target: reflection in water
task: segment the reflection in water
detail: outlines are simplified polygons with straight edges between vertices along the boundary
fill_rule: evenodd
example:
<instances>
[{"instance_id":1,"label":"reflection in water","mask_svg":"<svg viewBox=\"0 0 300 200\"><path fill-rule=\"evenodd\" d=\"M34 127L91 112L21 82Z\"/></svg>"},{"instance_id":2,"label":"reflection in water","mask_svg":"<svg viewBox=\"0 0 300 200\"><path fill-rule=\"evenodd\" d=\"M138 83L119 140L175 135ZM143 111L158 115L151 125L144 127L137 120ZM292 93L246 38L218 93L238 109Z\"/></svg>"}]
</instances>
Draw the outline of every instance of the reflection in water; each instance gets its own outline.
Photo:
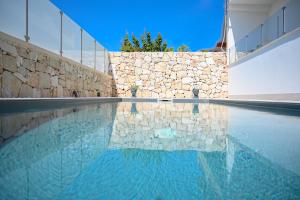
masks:
<instances>
[{"instance_id":1,"label":"reflection in water","mask_svg":"<svg viewBox=\"0 0 300 200\"><path fill-rule=\"evenodd\" d=\"M300 178L295 174L271 162L256 152L244 146L229 136L228 127L228 116L229 108L221 105L207 104L192 105L194 104L121 103L117 104L105 104L77 107L75 113L72 109L50 111L56 113L54 117L35 126L23 134L0 147L0 199L152 199L298 199L300 195ZM38 119L38 112L26 114L35 115ZM195 112L195 106L199 109L199 113ZM45 116L45 112L41 112L41 116Z\"/></svg>"},{"instance_id":2,"label":"reflection in water","mask_svg":"<svg viewBox=\"0 0 300 200\"><path fill-rule=\"evenodd\" d=\"M194 110L195 105L191 104L175 104L139 103L136 108L140 111L135 115L131 115L132 105L124 103L118 105L111 138L109 146L111 148L131 148L163 150L191 150L214 151L225 151L227 132L227 111L226 107L217 105L204 104L196 105L201 109L201 114L197 115L193 114L190 110Z\"/></svg>"},{"instance_id":3,"label":"reflection in water","mask_svg":"<svg viewBox=\"0 0 300 200\"><path fill-rule=\"evenodd\" d=\"M51 111L52 112L44 111L40 113L27 113L27 117L35 116L37 119L39 114L47 119L46 115L57 117L43 123L21 135L3 146L0 150L0 188L2 195L0 193L0 199L32 199L53 199L63 188L68 186L80 173L91 162L98 157L101 152L104 151L108 143L111 131L113 118L112 113L114 106L113 104L102 104L98 110L96 106L84 106L79 108ZM24 115L17 114L16 120L21 120L25 123ZM12 116L6 116L0 119L8 118L12 120Z\"/></svg>"},{"instance_id":4,"label":"reflection in water","mask_svg":"<svg viewBox=\"0 0 300 200\"><path fill-rule=\"evenodd\" d=\"M131 113L133 114L137 114L138 113L136 105L136 103L131 103Z\"/></svg>"},{"instance_id":5,"label":"reflection in water","mask_svg":"<svg viewBox=\"0 0 300 200\"><path fill-rule=\"evenodd\" d=\"M193 111L193 114L195 114L199 113L199 103L194 103L193 109L192 113Z\"/></svg>"}]
</instances>

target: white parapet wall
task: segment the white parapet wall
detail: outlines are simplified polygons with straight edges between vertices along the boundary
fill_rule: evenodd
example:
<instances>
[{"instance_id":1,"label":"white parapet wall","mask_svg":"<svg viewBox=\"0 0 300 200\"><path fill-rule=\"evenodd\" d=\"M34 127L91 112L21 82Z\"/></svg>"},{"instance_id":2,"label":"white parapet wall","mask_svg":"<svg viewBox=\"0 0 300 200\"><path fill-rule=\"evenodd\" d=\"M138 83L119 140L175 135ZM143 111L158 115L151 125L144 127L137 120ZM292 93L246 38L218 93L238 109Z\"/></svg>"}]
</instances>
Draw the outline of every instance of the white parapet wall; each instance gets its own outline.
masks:
<instances>
[{"instance_id":1,"label":"white parapet wall","mask_svg":"<svg viewBox=\"0 0 300 200\"><path fill-rule=\"evenodd\" d=\"M229 97L234 98L256 99L273 100L300 100L300 63L299 59L300 45L300 29L299 29L287 34L283 37L256 51L229 67Z\"/></svg>"}]
</instances>

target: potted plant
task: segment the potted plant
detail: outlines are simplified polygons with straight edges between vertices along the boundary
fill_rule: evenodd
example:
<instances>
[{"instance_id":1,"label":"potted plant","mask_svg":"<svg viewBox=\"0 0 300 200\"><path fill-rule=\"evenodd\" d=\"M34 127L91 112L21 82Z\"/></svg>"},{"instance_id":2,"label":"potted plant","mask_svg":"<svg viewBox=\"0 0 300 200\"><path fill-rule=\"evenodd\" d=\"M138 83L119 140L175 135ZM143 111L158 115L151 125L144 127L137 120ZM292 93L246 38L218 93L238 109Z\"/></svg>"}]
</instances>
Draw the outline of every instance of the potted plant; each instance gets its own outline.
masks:
<instances>
[{"instance_id":1,"label":"potted plant","mask_svg":"<svg viewBox=\"0 0 300 200\"><path fill-rule=\"evenodd\" d=\"M97 90L97 97L101 97L101 94L99 90Z\"/></svg>"},{"instance_id":2,"label":"potted plant","mask_svg":"<svg viewBox=\"0 0 300 200\"><path fill-rule=\"evenodd\" d=\"M199 89L197 88L193 88L192 92L193 92L195 98L198 98L199 94Z\"/></svg>"},{"instance_id":3,"label":"potted plant","mask_svg":"<svg viewBox=\"0 0 300 200\"><path fill-rule=\"evenodd\" d=\"M138 86L136 85L132 85L130 89L131 91L132 97L136 97L137 89L138 91Z\"/></svg>"}]
</instances>

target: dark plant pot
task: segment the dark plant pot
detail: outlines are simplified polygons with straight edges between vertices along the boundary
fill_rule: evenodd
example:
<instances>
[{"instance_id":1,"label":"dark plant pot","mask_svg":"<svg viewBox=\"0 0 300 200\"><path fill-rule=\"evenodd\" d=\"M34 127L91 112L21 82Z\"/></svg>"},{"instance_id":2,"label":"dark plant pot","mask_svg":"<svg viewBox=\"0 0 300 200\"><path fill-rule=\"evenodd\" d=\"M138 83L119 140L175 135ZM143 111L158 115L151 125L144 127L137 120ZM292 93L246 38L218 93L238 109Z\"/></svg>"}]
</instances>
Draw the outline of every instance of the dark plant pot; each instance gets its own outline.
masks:
<instances>
[{"instance_id":1,"label":"dark plant pot","mask_svg":"<svg viewBox=\"0 0 300 200\"><path fill-rule=\"evenodd\" d=\"M198 97L199 95L199 89L195 89L195 87L192 91L194 95L194 97Z\"/></svg>"},{"instance_id":2,"label":"dark plant pot","mask_svg":"<svg viewBox=\"0 0 300 200\"><path fill-rule=\"evenodd\" d=\"M99 91L97 93L97 97L100 97L101 95Z\"/></svg>"},{"instance_id":3,"label":"dark plant pot","mask_svg":"<svg viewBox=\"0 0 300 200\"><path fill-rule=\"evenodd\" d=\"M77 91L74 90L72 93L72 97L78 97L79 96Z\"/></svg>"},{"instance_id":4,"label":"dark plant pot","mask_svg":"<svg viewBox=\"0 0 300 200\"><path fill-rule=\"evenodd\" d=\"M131 91L132 97L136 97L137 91L137 89L131 89Z\"/></svg>"}]
</instances>

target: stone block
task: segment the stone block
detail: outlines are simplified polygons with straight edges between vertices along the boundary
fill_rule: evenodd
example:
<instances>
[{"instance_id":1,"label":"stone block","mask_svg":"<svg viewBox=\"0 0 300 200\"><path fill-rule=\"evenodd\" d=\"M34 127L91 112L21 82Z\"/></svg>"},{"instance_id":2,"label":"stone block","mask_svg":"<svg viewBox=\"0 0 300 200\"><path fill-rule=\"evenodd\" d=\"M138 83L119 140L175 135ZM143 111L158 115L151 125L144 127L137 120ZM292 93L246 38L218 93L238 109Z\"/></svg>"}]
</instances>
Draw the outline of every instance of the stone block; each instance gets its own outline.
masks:
<instances>
[{"instance_id":1,"label":"stone block","mask_svg":"<svg viewBox=\"0 0 300 200\"><path fill-rule=\"evenodd\" d=\"M40 72L39 73L39 88L42 89L50 88L50 75L46 73ZM43 89L42 91L42 97L43 95Z\"/></svg>"},{"instance_id":2,"label":"stone block","mask_svg":"<svg viewBox=\"0 0 300 200\"><path fill-rule=\"evenodd\" d=\"M148 80L148 77L150 76L146 75L142 75L140 76L141 80Z\"/></svg>"},{"instance_id":3,"label":"stone block","mask_svg":"<svg viewBox=\"0 0 300 200\"><path fill-rule=\"evenodd\" d=\"M226 82L228 81L228 73L222 73L221 76L221 81Z\"/></svg>"},{"instance_id":4,"label":"stone block","mask_svg":"<svg viewBox=\"0 0 300 200\"><path fill-rule=\"evenodd\" d=\"M176 73L175 72L171 72L170 78L174 80L176 80Z\"/></svg>"},{"instance_id":5,"label":"stone block","mask_svg":"<svg viewBox=\"0 0 300 200\"><path fill-rule=\"evenodd\" d=\"M23 58L19 56L17 56L17 67L21 67L23 64Z\"/></svg>"},{"instance_id":6,"label":"stone block","mask_svg":"<svg viewBox=\"0 0 300 200\"><path fill-rule=\"evenodd\" d=\"M33 88L26 84L22 84L20 91L19 97L33 97Z\"/></svg>"},{"instance_id":7,"label":"stone block","mask_svg":"<svg viewBox=\"0 0 300 200\"><path fill-rule=\"evenodd\" d=\"M41 97L47 98L45 97L51 97L50 89L41 89Z\"/></svg>"},{"instance_id":8,"label":"stone block","mask_svg":"<svg viewBox=\"0 0 300 200\"><path fill-rule=\"evenodd\" d=\"M29 59L29 52L31 52L27 49L28 48L23 46L19 45L21 46L16 46L16 48L18 56L22 57L24 60L24 58Z\"/></svg>"},{"instance_id":9,"label":"stone block","mask_svg":"<svg viewBox=\"0 0 300 200\"><path fill-rule=\"evenodd\" d=\"M143 70L142 72L142 68L135 68L135 75L137 76L141 74L142 74Z\"/></svg>"},{"instance_id":10,"label":"stone block","mask_svg":"<svg viewBox=\"0 0 300 200\"><path fill-rule=\"evenodd\" d=\"M41 98L41 90L36 88L34 88L33 91L33 98Z\"/></svg>"},{"instance_id":11,"label":"stone block","mask_svg":"<svg viewBox=\"0 0 300 200\"><path fill-rule=\"evenodd\" d=\"M22 66L20 68L19 66L17 72L21 74L22 76L27 77L28 77L29 72L30 74L29 70L28 70Z\"/></svg>"},{"instance_id":12,"label":"stone block","mask_svg":"<svg viewBox=\"0 0 300 200\"><path fill-rule=\"evenodd\" d=\"M3 68L8 71L12 72L16 72L17 70L17 61L16 57L14 57L10 55L3 55Z\"/></svg>"},{"instance_id":13,"label":"stone block","mask_svg":"<svg viewBox=\"0 0 300 200\"><path fill-rule=\"evenodd\" d=\"M37 62L36 65L35 70L36 68L36 71L42 72L46 72L47 71L47 67L48 67L47 63L43 63Z\"/></svg>"},{"instance_id":14,"label":"stone block","mask_svg":"<svg viewBox=\"0 0 300 200\"><path fill-rule=\"evenodd\" d=\"M58 76L52 76L51 79L51 86L56 87L58 86Z\"/></svg>"},{"instance_id":15,"label":"stone block","mask_svg":"<svg viewBox=\"0 0 300 200\"><path fill-rule=\"evenodd\" d=\"M12 74L15 76L24 83L27 82L27 78L26 78L21 74L22 73L16 72Z\"/></svg>"},{"instance_id":16,"label":"stone block","mask_svg":"<svg viewBox=\"0 0 300 200\"><path fill-rule=\"evenodd\" d=\"M62 86L58 86L57 89L57 97L63 97L63 87Z\"/></svg>"},{"instance_id":17,"label":"stone block","mask_svg":"<svg viewBox=\"0 0 300 200\"><path fill-rule=\"evenodd\" d=\"M3 70L3 64L2 53L0 50L0 74L2 74Z\"/></svg>"},{"instance_id":18,"label":"stone block","mask_svg":"<svg viewBox=\"0 0 300 200\"><path fill-rule=\"evenodd\" d=\"M201 89L205 91L207 91L209 88L210 87L206 84L202 84Z\"/></svg>"},{"instance_id":19,"label":"stone block","mask_svg":"<svg viewBox=\"0 0 300 200\"><path fill-rule=\"evenodd\" d=\"M198 67L203 68L208 66L206 62L200 62L198 65Z\"/></svg>"},{"instance_id":20,"label":"stone block","mask_svg":"<svg viewBox=\"0 0 300 200\"><path fill-rule=\"evenodd\" d=\"M141 67L142 65L142 60L140 59L136 59L134 63L134 66L137 67Z\"/></svg>"},{"instance_id":21,"label":"stone block","mask_svg":"<svg viewBox=\"0 0 300 200\"><path fill-rule=\"evenodd\" d=\"M29 54L30 61L31 60L33 60L35 63L38 59L38 53L34 51L30 51Z\"/></svg>"},{"instance_id":22,"label":"stone block","mask_svg":"<svg viewBox=\"0 0 300 200\"><path fill-rule=\"evenodd\" d=\"M34 72L36 69L36 65L39 65L37 64L33 61L28 59L23 59L23 67L27 69L32 72ZM39 71L41 71L40 69Z\"/></svg>"},{"instance_id":23,"label":"stone block","mask_svg":"<svg viewBox=\"0 0 300 200\"><path fill-rule=\"evenodd\" d=\"M183 78L187 76L187 72L185 71L178 71L177 74L176 74L178 79L179 79Z\"/></svg>"},{"instance_id":24,"label":"stone block","mask_svg":"<svg viewBox=\"0 0 300 200\"><path fill-rule=\"evenodd\" d=\"M211 57L207 57L206 59L206 63L209 65L214 65L215 63L214 59Z\"/></svg>"},{"instance_id":25,"label":"stone block","mask_svg":"<svg viewBox=\"0 0 300 200\"><path fill-rule=\"evenodd\" d=\"M222 86L222 91L224 92L228 92L228 85L227 84Z\"/></svg>"},{"instance_id":26,"label":"stone block","mask_svg":"<svg viewBox=\"0 0 300 200\"><path fill-rule=\"evenodd\" d=\"M2 97L10 98L11 97L18 97L21 85L22 85L22 82L15 76L10 72L6 71L4 71L2 75Z\"/></svg>"},{"instance_id":27,"label":"stone block","mask_svg":"<svg viewBox=\"0 0 300 200\"><path fill-rule=\"evenodd\" d=\"M72 96L72 95L71 91L65 88L63 90L63 95L64 97L68 97ZM81 94L81 93L80 92L80 94Z\"/></svg>"},{"instance_id":28,"label":"stone block","mask_svg":"<svg viewBox=\"0 0 300 200\"><path fill-rule=\"evenodd\" d=\"M190 91L191 89L191 85L185 84L183 84L182 87L183 90Z\"/></svg>"},{"instance_id":29,"label":"stone block","mask_svg":"<svg viewBox=\"0 0 300 200\"><path fill-rule=\"evenodd\" d=\"M193 79L190 77L184 77L182 80L183 85L184 84L188 84L193 82Z\"/></svg>"},{"instance_id":30,"label":"stone block","mask_svg":"<svg viewBox=\"0 0 300 200\"><path fill-rule=\"evenodd\" d=\"M150 74L150 70L146 69L143 68L143 72L142 73L146 75L149 75Z\"/></svg>"},{"instance_id":31,"label":"stone block","mask_svg":"<svg viewBox=\"0 0 300 200\"><path fill-rule=\"evenodd\" d=\"M58 69L58 71L61 67L60 61L58 59L54 58L51 58L50 56L49 61L49 66L53 67L54 69Z\"/></svg>"},{"instance_id":32,"label":"stone block","mask_svg":"<svg viewBox=\"0 0 300 200\"><path fill-rule=\"evenodd\" d=\"M34 72L28 74L27 84L32 87L34 88L38 88L39 81L39 77L38 73Z\"/></svg>"},{"instance_id":33,"label":"stone block","mask_svg":"<svg viewBox=\"0 0 300 200\"><path fill-rule=\"evenodd\" d=\"M6 42L2 40L0 40L0 49L6 53L12 56L17 57L18 55L16 47L10 44L9 44Z\"/></svg>"},{"instance_id":34,"label":"stone block","mask_svg":"<svg viewBox=\"0 0 300 200\"><path fill-rule=\"evenodd\" d=\"M155 71L162 72L164 72L166 69L166 64L162 62L158 62L160 63L155 64Z\"/></svg>"},{"instance_id":35,"label":"stone block","mask_svg":"<svg viewBox=\"0 0 300 200\"><path fill-rule=\"evenodd\" d=\"M151 57L149 56L145 56L144 59L145 62L150 63L151 61Z\"/></svg>"},{"instance_id":36,"label":"stone block","mask_svg":"<svg viewBox=\"0 0 300 200\"><path fill-rule=\"evenodd\" d=\"M0 97L2 97L2 74L0 74Z\"/></svg>"},{"instance_id":37,"label":"stone block","mask_svg":"<svg viewBox=\"0 0 300 200\"><path fill-rule=\"evenodd\" d=\"M51 88L50 91L50 97L57 97L57 88Z\"/></svg>"},{"instance_id":38,"label":"stone block","mask_svg":"<svg viewBox=\"0 0 300 200\"><path fill-rule=\"evenodd\" d=\"M64 79L60 79L59 77L58 81L58 85L63 86L61 87L66 87L66 83ZM78 83L83 81L79 80L78 79Z\"/></svg>"}]
</instances>

